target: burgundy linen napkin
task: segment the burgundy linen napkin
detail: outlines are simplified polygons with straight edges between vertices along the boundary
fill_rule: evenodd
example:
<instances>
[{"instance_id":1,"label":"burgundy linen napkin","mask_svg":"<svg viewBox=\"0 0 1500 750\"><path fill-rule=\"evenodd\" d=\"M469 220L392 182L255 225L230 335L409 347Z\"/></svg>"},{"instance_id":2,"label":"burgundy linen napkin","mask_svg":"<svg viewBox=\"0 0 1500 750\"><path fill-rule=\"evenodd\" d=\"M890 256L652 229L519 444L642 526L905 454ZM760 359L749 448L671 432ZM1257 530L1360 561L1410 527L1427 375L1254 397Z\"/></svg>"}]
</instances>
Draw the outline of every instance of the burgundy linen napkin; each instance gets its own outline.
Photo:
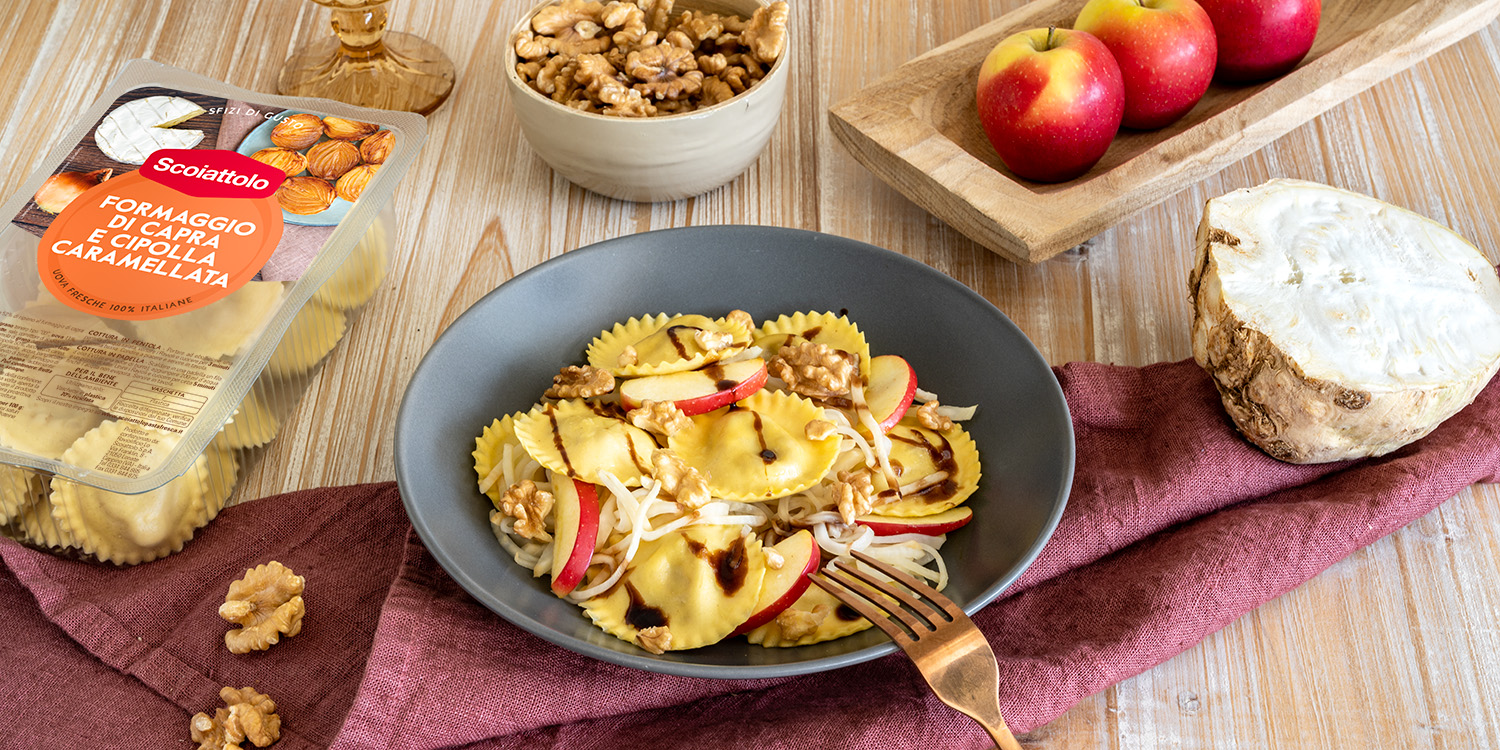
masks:
<instances>
[{"instance_id":1,"label":"burgundy linen napkin","mask_svg":"<svg viewBox=\"0 0 1500 750\"><path fill-rule=\"evenodd\" d=\"M0 576L0 733L29 745L72 746L104 736L117 746L163 747L169 738L185 741L189 714L214 707L219 684L254 685L275 697L285 718L283 746L579 748L982 747L987 742L976 726L932 698L914 669L899 655L815 676L745 682L654 675L591 660L559 649L508 624L473 601L444 573L409 530L391 484L298 492L231 508L181 554L132 569L115 570L55 558L6 542L0 548L8 574ZM1242 441L1224 416L1208 377L1187 361L1139 368L1076 363L1056 370L1073 414L1079 461L1067 512L1047 548L1007 596L975 616L1000 660L1002 706L1013 728L1023 731L1046 723L1080 699L1177 654L1250 609L1294 587L1348 554L1421 516L1466 485L1500 478L1500 384L1492 383L1470 406L1422 441L1382 458L1301 468L1274 461ZM305 632L260 655L232 656L222 648L223 623L214 614L227 584L248 566L276 558L308 576ZM29 688L31 669L58 677ZM139 735L117 733L120 726L146 726Z\"/></svg>"}]
</instances>

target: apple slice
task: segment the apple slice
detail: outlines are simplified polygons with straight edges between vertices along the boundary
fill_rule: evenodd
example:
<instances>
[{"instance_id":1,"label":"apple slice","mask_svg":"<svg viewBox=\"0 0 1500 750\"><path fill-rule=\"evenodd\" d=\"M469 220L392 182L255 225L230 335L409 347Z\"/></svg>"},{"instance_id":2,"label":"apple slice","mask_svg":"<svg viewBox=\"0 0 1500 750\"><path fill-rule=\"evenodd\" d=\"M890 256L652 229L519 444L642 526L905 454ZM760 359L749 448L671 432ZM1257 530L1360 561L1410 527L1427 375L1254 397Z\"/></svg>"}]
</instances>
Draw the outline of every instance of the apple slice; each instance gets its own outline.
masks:
<instances>
[{"instance_id":1,"label":"apple slice","mask_svg":"<svg viewBox=\"0 0 1500 750\"><path fill-rule=\"evenodd\" d=\"M811 533L804 529L774 545L771 549L781 554L784 562L780 569L767 568L763 577L758 600L753 614L730 635L742 635L770 621L799 598L807 589L811 582L808 576L818 568L821 558L819 548Z\"/></svg>"},{"instance_id":2,"label":"apple slice","mask_svg":"<svg viewBox=\"0 0 1500 750\"><path fill-rule=\"evenodd\" d=\"M641 377L624 381L619 388L621 403L627 410L637 408L647 399L658 402L671 401L687 416L706 413L743 399L760 390L767 380L766 362L762 359L754 358L721 365L714 364L692 371Z\"/></svg>"},{"instance_id":3,"label":"apple slice","mask_svg":"<svg viewBox=\"0 0 1500 750\"><path fill-rule=\"evenodd\" d=\"M896 355L881 355L871 359L869 381L865 394L867 406L883 431L888 432L900 421L913 401L917 387L917 378L914 370L904 358Z\"/></svg>"},{"instance_id":4,"label":"apple slice","mask_svg":"<svg viewBox=\"0 0 1500 750\"><path fill-rule=\"evenodd\" d=\"M972 510L966 506L958 506L938 513L926 516L908 517L883 516L876 514L871 514L856 516L855 523L869 527L876 536L888 536L909 533L913 533L934 536L947 533L965 525L972 519Z\"/></svg>"},{"instance_id":5,"label":"apple slice","mask_svg":"<svg viewBox=\"0 0 1500 750\"><path fill-rule=\"evenodd\" d=\"M573 591L583 579L597 542L600 512L596 489L594 484L551 473L554 499L553 559L551 589L557 596L564 596Z\"/></svg>"}]
</instances>

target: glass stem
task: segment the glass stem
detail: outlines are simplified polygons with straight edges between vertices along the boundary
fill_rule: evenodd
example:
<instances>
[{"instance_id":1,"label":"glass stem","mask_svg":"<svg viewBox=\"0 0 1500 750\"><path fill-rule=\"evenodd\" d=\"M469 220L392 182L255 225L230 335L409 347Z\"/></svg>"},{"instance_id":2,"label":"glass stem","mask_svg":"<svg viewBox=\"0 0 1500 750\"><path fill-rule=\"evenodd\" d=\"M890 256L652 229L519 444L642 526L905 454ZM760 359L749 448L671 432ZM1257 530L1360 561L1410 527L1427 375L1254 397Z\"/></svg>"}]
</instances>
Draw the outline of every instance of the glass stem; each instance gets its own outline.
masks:
<instances>
[{"instance_id":1,"label":"glass stem","mask_svg":"<svg viewBox=\"0 0 1500 750\"><path fill-rule=\"evenodd\" d=\"M332 10L330 25L339 39L344 53L354 58L369 58L383 55L384 49L381 41L386 26L387 14L383 4L372 7L354 10Z\"/></svg>"}]
</instances>

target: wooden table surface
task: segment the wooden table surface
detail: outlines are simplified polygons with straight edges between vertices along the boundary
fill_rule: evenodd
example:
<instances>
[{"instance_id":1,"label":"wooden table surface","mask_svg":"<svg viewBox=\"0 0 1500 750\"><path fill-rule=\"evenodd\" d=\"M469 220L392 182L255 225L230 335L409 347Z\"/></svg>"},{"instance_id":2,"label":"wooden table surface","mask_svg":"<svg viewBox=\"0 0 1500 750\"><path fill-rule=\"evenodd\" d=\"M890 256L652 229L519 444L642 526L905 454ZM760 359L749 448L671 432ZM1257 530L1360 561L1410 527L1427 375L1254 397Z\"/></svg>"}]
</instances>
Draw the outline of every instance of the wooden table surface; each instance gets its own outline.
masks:
<instances>
[{"instance_id":1,"label":"wooden table surface","mask_svg":"<svg viewBox=\"0 0 1500 750\"><path fill-rule=\"evenodd\" d=\"M390 277L317 379L282 433L239 490L253 497L312 487L393 479L392 427L404 386L431 341L470 304L514 274L567 251L602 239L673 226L731 223L797 227L863 240L917 258L981 292L1018 324L1053 364L1084 360L1136 365L1191 357L1186 283L1194 231L1205 199L1279 175L1311 179L1372 194L1448 224L1500 261L1500 24L1493 24L1307 123L1261 151L1044 264L1025 268L1001 259L939 222L858 166L830 135L827 108L908 60L1022 4L1019 0L844 3L827 0L793 0L794 63L786 110L767 153L733 184L695 199L654 205L624 203L587 193L557 176L527 147L502 88L504 31L534 0L397 1L390 28L424 35L450 53L460 73L455 95L429 119L431 138L395 198L396 246ZM1500 744L1500 490L1488 485L1467 492L1161 665L1086 699L1049 725L1021 737L1028 748L1477 748ZM12 0L0 55L0 188L9 195L128 58L147 57L255 90L273 92L277 70L292 48L326 31L326 11L303 0Z\"/></svg>"}]
</instances>

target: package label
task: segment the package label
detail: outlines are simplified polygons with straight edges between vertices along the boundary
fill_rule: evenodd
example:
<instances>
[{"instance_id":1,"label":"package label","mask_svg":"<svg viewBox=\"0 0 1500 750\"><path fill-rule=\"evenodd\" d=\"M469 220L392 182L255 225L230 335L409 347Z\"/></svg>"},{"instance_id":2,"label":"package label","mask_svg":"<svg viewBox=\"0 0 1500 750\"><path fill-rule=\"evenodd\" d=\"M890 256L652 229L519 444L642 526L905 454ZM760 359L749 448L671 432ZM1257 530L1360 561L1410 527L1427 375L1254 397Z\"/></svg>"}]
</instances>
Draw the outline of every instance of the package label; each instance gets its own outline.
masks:
<instances>
[{"instance_id":1,"label":"package label","mask_svg":"<svg viewBox=\"0 0 1500 750\"><path fill-rule=\"evenodd\" d=\"M272 196L285 177L283 171L230 151L158 150L151 155L140 170L98 184L74 200L53 221L38 246L38 266L42 284L61 302L79 310L116 319L143 320L177 314L209 305L241 287L261 270L282 236L281 210Z\"/></svg>"}]
</instances>

